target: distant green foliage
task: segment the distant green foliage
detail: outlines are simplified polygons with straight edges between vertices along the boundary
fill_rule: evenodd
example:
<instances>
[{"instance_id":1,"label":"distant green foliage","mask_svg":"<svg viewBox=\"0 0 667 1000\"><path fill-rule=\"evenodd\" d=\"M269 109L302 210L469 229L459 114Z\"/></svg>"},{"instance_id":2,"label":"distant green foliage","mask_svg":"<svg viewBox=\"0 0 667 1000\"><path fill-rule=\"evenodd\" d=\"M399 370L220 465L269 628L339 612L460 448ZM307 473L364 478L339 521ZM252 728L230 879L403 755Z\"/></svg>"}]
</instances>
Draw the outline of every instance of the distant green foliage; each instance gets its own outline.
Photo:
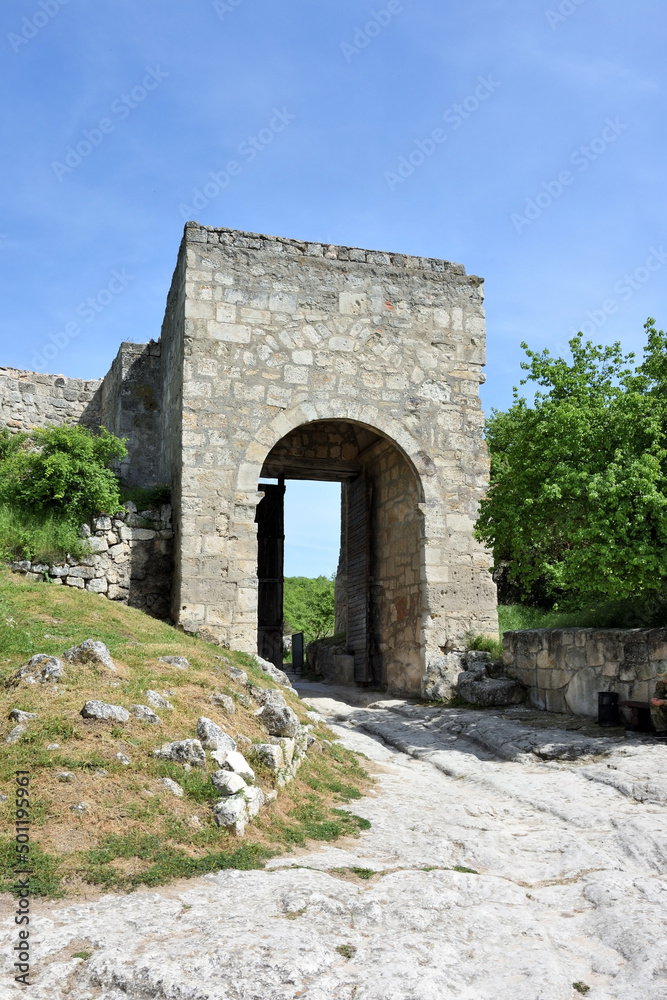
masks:
<instances>
[{"instance_id":1,"label":"distant green foliage","mask_svg":"<svg viewBox=\"0 0 667 1000\"><path fill-rule=\"evenodd\" d=\"M305 643L330 636L334 634L335 616L334 593L335 586L334 579L322 576L315 578L293 577L284 579L284 617L286 625L292 633L303 632Z\"/></svg>"},{"instance_id":2,"label":"distant green foliage","mask_svg":"<svg viewBox=\"0 0 667 1000\"><path fill-rule=\"evenodd\" d=\"M498 660L502 659L502 640L492 637L470 633L466 638L466 649L473 651L482 651L489 652L494 660Z\"/></svg>"},{"instance_id":3,"label":"distant green foliage","mask_svg":"<svg viewBox=\"0 0 667 1000\"><path fill-rule=\"evenodd\" d=\"M98 435L81 426L66 425L61 427L50 427L15 436L10 442L5 436L0 444L0 502L18 512L59 518L78 523L100 512L113 513L121 504L118 480L109 467L112 462L126 455L125 443L101 427Z\"/></svg>"},{"instance_id":4,"label":"distant green foliage","mask_svg":"<svg viewBox=\"0 0 667 1000\"><path fill-rule=\"evenodd\" d=\"M664 592L667 580L667 335L648 320L645 327L648 338L643 365L636 365L633 354L623 355L619 342L607 347L582 342L581 334L570 341L572 362L527 349L526 376L540 387L531 407L515 388L514 403L506 413L494 412L487 424L487 440L491 456L491 488L482 503L476 529L477 537L493 549L496 565L507 561L510 579L527 596L542 589L555 601L567 600L574 608Z\"/></svg>"}]
</instances>

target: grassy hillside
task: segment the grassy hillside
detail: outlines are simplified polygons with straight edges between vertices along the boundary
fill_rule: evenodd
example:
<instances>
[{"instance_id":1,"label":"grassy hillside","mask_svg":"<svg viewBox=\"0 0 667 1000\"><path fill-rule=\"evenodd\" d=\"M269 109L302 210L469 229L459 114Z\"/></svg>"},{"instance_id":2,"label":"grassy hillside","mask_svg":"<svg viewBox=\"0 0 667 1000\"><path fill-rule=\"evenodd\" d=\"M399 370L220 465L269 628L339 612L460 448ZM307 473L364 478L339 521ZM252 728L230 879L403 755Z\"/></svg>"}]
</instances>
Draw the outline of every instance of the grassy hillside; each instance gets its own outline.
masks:
<instances>
[{"instance_id":1,"label":"grassy hillside","mask_svg":"<svg viewBox=\"0 0 667 1000\"><path fill-rule=\"evenodd\" d=\"M206 715L236 739L238 733L257 743L267 739L253 713L257 704L243 705L245 689L228 679L228 665L240 666L258 687L276 687L247 655L225 651L186 635L135 610L108 601L92 593L40 583L27 584L0 569L0 716L1 720L0 791L9 798L0 805L0 830L13 833L15 771L31 772L33 892L50 896L75 893L88 886L127 889L230 867L260 867L267 857L313 839L332 840L343 834L357 833L366 823L338 807L358 797L370 781L355 755L338 746L317 741L294 780L248 826L243 840L214 824L210 807L220 798L209 779L216 763L188 772L180 765L152 758L151 750L169 741L196 737L197 717ZM10 685L13 674L36 652L62 657L64 650L89 638L103 641L112 653L117 673L92 665L66 665L66 676L56 684ZM130 709L133 704L146 704L146 689L167 692L174 711L157 709L162 722L159 727L133 718L125 724L85 720L79 714L85 700L96 699ZM15 859L14 841L0 836L0 890L10 890ZM39 714L16 744L3 742L16 724L7 717L14 708ZM236 711L231 717L211 701L215 692L233 697ZM252 761L260 785L266 792L273 787L273 773ZM186 656L192 666L186 671L157 660L164 655ZM297 697L281 689L303 723L308 723L305 705ZM161 777L173 777L184 789L183 798L174 797L160 782ZM333 735L320 726L316 734L331 740ZM132 761L128 767L115 756L119 752ZM72 810L85 802L85 812Z\"/></svg>"}]
</instances>

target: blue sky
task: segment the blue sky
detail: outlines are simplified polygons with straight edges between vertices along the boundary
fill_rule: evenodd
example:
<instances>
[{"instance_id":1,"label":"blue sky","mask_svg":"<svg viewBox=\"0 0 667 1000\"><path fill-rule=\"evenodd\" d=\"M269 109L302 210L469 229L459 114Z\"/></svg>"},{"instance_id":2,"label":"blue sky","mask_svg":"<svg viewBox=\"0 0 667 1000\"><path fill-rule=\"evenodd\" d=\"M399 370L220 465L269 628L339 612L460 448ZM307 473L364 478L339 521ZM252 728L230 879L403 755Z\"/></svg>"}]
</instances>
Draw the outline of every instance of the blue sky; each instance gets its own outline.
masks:
<instances>
[{"instance_id":1,"label":"blue sky","mask_svg":"<svg viewBox=\"0 0 667 1000\"><path fill-rule=\"evenodd\" d=\"M0 12L3 147L0 223L2 290L0 364L30 369L47 360L47 370L85 378L104 375L122 339L144 341L158 335L185 215L202 223L456 260L487 280L488 360L484 408L505 407L520 376L521 342L562 352L571 334L582 327L597 341L620 339L628 349L641 349L645 317L667 324L667 242L665 94L667 15L660 0L476 0L379 0L375 4L349 0L74 0L6 0ZM320 488L317 503L295 499L307 486L291 488L303 541L293 572L330 572L335 564L337 492ZM318 510L317 538L332 537L328 550L303 535L306 510ZM236 176L223 177L230 159L241 164ZM271 132L278 111L285 127Z\"/></svg>"}]
</instances>

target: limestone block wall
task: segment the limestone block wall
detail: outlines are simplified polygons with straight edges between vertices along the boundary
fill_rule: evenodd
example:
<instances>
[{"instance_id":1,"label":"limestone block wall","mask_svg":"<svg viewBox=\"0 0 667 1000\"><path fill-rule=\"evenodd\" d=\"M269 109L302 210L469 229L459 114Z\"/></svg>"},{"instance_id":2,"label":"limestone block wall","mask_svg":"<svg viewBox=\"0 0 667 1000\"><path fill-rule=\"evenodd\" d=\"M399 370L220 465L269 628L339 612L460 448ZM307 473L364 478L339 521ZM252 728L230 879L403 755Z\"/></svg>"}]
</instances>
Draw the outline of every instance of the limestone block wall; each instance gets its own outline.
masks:
<instances>
[{"instance_id":1,"label":"limestone block wall","mask_svg":"<svg viewBox=\"0 0 667 1000\"><path fill-rule=\"evenodd\" d=\"M116 436L126 439L128 454L118 465L117 471L127 485L149 487L160 482L162 427L162 386L161 345L152 340L149 344L122 343L109 371L103 381L101 390L100 423Z\"/></svg>"},{"instance_id":2,"label":"limestone block wall","mask_svg":"<svg viewBox=\"0 0 667 1000\"><path fill-rule=\"evenodd\" d=\"M169 619L171 592L173 541L171 506L165 505L156 510L145 510L138 514L133 503L129 503L113 516L102 515L94 519L91 525L84 525L82 530L88 539L89 553L80 557L69 556L62 562L55 564L18 561L11 564L11 568L31 581L42 581L87 590L142 610L161 619Z\"/></svg>"},{"instance_id":3,"label":"limestone block wall","mask_svg":"<svg viewBox=\"0 0 667 1000\"><path fill-rule=\"evenodd\" d=\"M428 656L463 647L466 631L493 632L497 627L495 589L489 573L490 558L471 536L478 505L488 480L488 460L482 436L483 419L478 391L486 356L482 279L466 275L461 264L214 229L187 223L163 335L163 354L177 359L182 336L183 369L181 407L174 407L169 450L180 440L182 480L175 495L179 516L173 608L176 620L206 629L223 643L249 652L256 649L257 590L255 509L260 497L257 487L265 457L279 440L302 425L319 420L347 420L369 429L396 445L414 472L423 524L420 542L422 667Z\"/></svg>"},{"instance_id":4,"label":"limestone block wall","mask_svg":"<svg viewBox=\"0 0 667 1000\"><path fill-rule=\"evenodd\" d=\"M618 692L621 700L648 701L652 695L657 677L667 673L667 629L573 629L541 629L506 632L503 641L504 650L503 661L507 675L520 681L529 688L531 705L541 709L597 717L597 692Z\"/></svg>"},{"instance_id":5,"label":"limestone block wall","mask_svg":"<svg viewBox=\"0 0 667 1000\"><path fill-rule=\"evenodd\" d=\"M0 425L17 432L46 427L50 424L61 425L67 420L82 423L92 428L98 427L100 420L101 394L102 380L85 380L0 367Z\"/></svg>"}]
</instances>

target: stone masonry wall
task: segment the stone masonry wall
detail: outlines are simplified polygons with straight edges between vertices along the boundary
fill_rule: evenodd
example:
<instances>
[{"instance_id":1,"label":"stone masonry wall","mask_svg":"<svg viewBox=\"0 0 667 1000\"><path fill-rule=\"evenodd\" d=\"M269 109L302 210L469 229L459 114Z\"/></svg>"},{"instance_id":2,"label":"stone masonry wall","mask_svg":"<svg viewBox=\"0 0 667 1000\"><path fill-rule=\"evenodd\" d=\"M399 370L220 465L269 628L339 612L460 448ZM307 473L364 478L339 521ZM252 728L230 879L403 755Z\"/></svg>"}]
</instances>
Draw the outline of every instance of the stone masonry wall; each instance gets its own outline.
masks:
<instances>
[{"instance_id":1,"label":"stone masonry wall","mask_svg":"<svg viewBox=\"0 0 667 1000\"><path fill-rule=\"evenodd\" d=\"M147 510L137 513L135 505L128 501L123 510L112 516L102 515L94 519L91 525L84 525L81 532L86 538L90 553L81 557L67 556L66 560L56 564L32 563L28 561L15 561L10 567L30 581L47 580L53 584L63 585L87 590L142 610L158 618L169 619L171 590L173 537L170 505L164 505L158 510Z\"/></svg>"},{"instance_id":2,"label":"stone masonry wall","mask_svg":"<svg viewBox=\"0 0 667 1000\"><path fill-rule=\"evenodd\" d=\"M100 424L101 380L84 380L0 367L0 425L17 432L46 427L50 424L61 425L68 419L95 428Z\"/></svg>"},{"instance_id":3,"label":"stone masonry wall","mask_svg":"<svg viewBox=\"0 0 667 1000\"><path fill-rule=\"evenodd\" d=\"M177 543L174 606L178 621L199 623L224 644L252 652L256 649L257 599L255 508L261 497L257 487L265 457L279 440L300 426L319 420L344 420L361 425L396 445L415 473L423 526L420 540L422 668L431 656L464 646L466 631L492 632L497 629L495 588L489 573L490 557L472 536L478 505L488 481L488 458L482 436L483 419L478 391L486 356L482 281L449 262L261 236L187 223L176 275L185 276L182 325L172 296L172 317L163 330L163 350L178 355L176 343L183 330L183 366L181 422L170 434L172 450L180 430L182 482Z\"/></svg>"},{"instance_id":4,"label":"stone masonry wall","mask_svg":"<svg viewBox=\"0 0 667 1000\"><path fill-rule=\"evenodd\" d=\"M406 461L397 450L386 442L381 442L373 448L366 467L368 477L372 485L371 512L373 546L371 550L371 621L372 633L371 656L381 664L380 682L392 693L401 694L419 691L423 672L421 635L423 607L422 584L422 517L418 508L419 498L415 477Z\"/></svg>"},{"instance_id":5,"label":"stone masonry wall","mask_svg":"<svg viewBox=\"0 0 667 1000\"><path fill-rule=\"evenodd\" d=\"M597 692L618 692L621 700L635 700L647 702L653 693L657 677L667 673L667 629L595 629L574 628L524 630L505 633L503 661L507 675L528 686L531 704L540 709L597 717Z\"/></svg>"}]
</instances>

